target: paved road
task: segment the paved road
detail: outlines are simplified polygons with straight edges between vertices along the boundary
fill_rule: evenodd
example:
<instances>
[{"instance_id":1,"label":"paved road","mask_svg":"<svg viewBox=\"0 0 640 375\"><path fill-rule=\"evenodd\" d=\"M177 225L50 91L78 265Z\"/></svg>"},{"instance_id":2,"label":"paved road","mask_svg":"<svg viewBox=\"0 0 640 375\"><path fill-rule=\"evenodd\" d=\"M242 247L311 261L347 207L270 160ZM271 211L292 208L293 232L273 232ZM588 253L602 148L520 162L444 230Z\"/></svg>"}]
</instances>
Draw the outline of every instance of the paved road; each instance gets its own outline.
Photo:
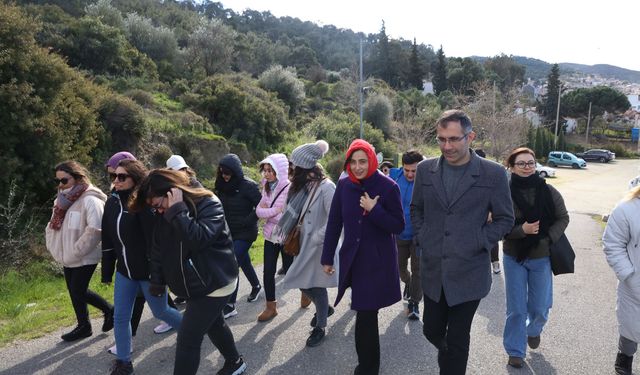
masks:
<instances>
[{"instance_id":1,"label":"paved road","mask_svg":"<svg viewBox=\"0 0 640 375\"><path fill-rule=\"evenodd\" d=\"M551 181L564 195L571 213L571 222L567 233L577 253L576 274L554 277L554 305L549 322L542 336L541 346L528 354L526 368L518 370L508 367L501 341L504 319L504 288L502 275L495 276L491 293L481 303L472 328L471 351L467 374L611 374L616 350L617 334L615 315L615 278L604 260L599 239L602 232L602 224L593 219L591 214L606 214L624 192L627 181L637 173L639 161L620 161L609 165L590 165L587 171L560 169L558 178ZM241 314L228 320L249 367L247 374L352 374L356 356L353 336L355 317L344 300L329 320L328 335L321 346L308 349L304 347L313 311L298 309L299 291L278 292L280 314L270 323L256 323L255 318L263 306L264 297L253 303L244 302L249 290L243 278L238 308ZM112 356L105 351L114 342L112 333L95 335L80 342L68 344L60 341L59 336L63 330L42 338L13 344L0 350L0 374L107 374ZM420 321L408 321L403 314L403 304L399 303L380 312L380 326L382 358L381 374L437 374L436 353L422 335ZM151 332L157 321L150 317L147 309L134 342L134 365L138 374L172 374L175 347L175 333L156 335ZM221 357L209 342L205 340L199 374L213 373L222 366ZM330 298L335 297L335 290L330 290ZM588 194L595 189L594 198ZM99 328L100 322L96 321L94 327ZM640 371L636 361L636 372Z\"/></svg>"}]
</instances>

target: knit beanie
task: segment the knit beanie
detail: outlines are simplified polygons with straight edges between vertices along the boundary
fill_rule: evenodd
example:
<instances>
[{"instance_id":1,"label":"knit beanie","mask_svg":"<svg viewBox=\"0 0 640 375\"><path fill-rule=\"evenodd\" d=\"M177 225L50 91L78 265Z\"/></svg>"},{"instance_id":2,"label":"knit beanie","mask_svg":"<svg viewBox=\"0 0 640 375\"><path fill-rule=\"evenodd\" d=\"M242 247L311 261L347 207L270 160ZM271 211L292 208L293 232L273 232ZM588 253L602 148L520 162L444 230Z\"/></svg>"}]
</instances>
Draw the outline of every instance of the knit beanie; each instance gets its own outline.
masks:
<instances>
[{"instance_id":1,"label":"knit beanie","mask_svg":"<svg viewBox=\"0 0 640 375\"><path fill-rule=\"evenodd\" d=\"M291 155L290 160L293 165L305 169L311 169L316 166L317 161L325 155L329 148L329 144L323 140L319 140L314 143L309 143L301 145L294 149Z\"/></svg>"},{"instance_id":2,"label":"knit beanie","mask_svg":"<svg viewBox=\"0 0 640 375\"><path fill-rule=\"evenodd\" d=\"M129 159L130 160L137 160L134 155L126 151L122 151L113 155L108 161L105 166L111 168L115 170L117 168L120 161L123 160Z\"/></svg>"}]
</instances>

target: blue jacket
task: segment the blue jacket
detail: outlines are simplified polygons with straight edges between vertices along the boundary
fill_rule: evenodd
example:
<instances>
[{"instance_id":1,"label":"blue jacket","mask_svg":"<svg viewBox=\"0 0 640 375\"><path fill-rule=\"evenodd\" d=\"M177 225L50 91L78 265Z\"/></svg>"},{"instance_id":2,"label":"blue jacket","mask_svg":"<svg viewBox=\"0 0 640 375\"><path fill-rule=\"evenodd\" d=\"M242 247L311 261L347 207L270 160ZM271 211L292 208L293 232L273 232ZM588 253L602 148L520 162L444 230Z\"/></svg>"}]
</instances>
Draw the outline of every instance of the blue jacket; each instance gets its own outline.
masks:
<instances>
[{"instance_id":1,"label":"blue jacket","mask_svg":"<svg viewBox=\"0 0 640 375\"><path fill-rule=\"evenodd\" d=\"M403 232L399 234L398 238L402 240L412 240L414 235L410 216L410 206L414 184L414 181L409 181L404 177L403 168L392 168L390 170L389 177L395 181L399 187L401 198L405 222L405 226Z\"/></svg>"}]
</instances>

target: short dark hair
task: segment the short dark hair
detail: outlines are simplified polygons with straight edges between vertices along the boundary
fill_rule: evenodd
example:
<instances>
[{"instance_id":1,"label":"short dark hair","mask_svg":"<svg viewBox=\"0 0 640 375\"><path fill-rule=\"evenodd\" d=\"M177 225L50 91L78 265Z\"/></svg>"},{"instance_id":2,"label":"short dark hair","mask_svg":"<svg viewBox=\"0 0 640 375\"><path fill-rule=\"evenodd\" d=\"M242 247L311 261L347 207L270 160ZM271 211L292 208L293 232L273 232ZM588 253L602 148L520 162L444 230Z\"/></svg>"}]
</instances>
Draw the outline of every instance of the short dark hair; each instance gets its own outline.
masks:
<instances>
[{"instance_id":1,"label":"short dark hair","mask_svg":"<svg viewBox=\"0 0 640 375\"><path fill-rule=\"evenodd\" d=\"M486 154L484 150L482 149L476 149L475 151L476 155L477 155L483 158L486 158Z\"/></svg>"},{"instance_id":2,"label":"short dark hair","mask_svg":"<svg viewBox=\"0 0 640 375\"><path fill-rule=\"evenodd\" d=\"M506 167L514 167L515 165L515 160L519 154L529 154L533 156L534 160L536 159L535 152L529 148L525 147L520 147L515 149L509 154L509 155L505 161L505 162Z\"/></svg>"},{"instance_id":3,"label":"short dark hair","mask_svg":"<svg viewBox=\"0 0 640 375\"><path fill-rule=\"evenodd\" d=\"M455 110L448 110L444 112L437 121L436 126L437 127L447 128L448 122L459 122L461 125L464 134L469 134L472 130L472 124L470 118L461 110Z\"/></svg>"},{"instance_id":4,"label":"short dark hair","mask_svg":"<svg viewBox=\"0 0 640 375\"><path fill-rule=\"evenodd\" d=\"M392 168L394 167L393 163L389 161L384 161L379 165L379 169L381 169L385 167Z\"/></svg>"},{"instance_id":5,"label":"short dark hair","mask_svg":"<svg viewBox=\"0 0 640 375\"><path fill-rule=\"evenodd\" d=\"M402 156L402 164L408 164L406 165L417 163L423 160L423 155L418 152L419 151L413 150L412 150L405 152Z\"/></svg>"}]
</instances>

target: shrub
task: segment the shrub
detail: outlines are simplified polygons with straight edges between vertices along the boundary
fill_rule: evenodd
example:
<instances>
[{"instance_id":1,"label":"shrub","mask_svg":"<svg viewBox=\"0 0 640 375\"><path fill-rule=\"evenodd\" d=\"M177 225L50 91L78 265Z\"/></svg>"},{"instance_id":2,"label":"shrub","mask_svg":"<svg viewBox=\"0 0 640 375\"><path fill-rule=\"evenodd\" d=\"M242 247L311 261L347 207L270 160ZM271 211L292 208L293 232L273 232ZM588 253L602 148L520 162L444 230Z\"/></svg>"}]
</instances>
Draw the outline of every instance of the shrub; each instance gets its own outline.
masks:
<instances>
[{"instance_id":1,"label":"shrub","mask_svg":"<svg viewBox=\"0 0 640 375\"><path fill-rule=\"evenodd\" d=\"M141 106L148 108L152 107L155 103L154 97L148 92L140 89L135 89L128 91L125 95Z\"/></svg>"},{"instance_id":2,"label":"shrub","mask_svg":"<svg viewBox=\"0 0 640 375\"><path fill-rule=\"evenodd\" d=\"M271 67L260 75L259 80L259 86L266 90L276 92L278 97L286 103L290 108L290 112L295 112L305 98L304 84L297 78L295 68L284 68L280 65L276 65Z\"/></svg>"},{"instance_id":3,"label":"shrub","mask_svg":"<svg viewBox=\"0 0 640 375\"><path fill-rule=\"evenodd\" d=\"M390 127L393 111L393 106L390 99L383 95L373 95L368 97L364 105L364 112L363 114L364 120L371 124L376 128L381 130L387 138L390 134Z\"/></svg>"},{"instance_id":4,"label":"shrub","mask_svg":"<svg viewBox=\"0 0 640 375\"><path fill-rule=\"evenodd\" d=\"M33 214L31 214L26 206L26 195L19 199L17 189L17 185L14 179L9 186L7 195L6 202L0 203L0 268L14 268L23 265L33 258L33 254L29 250L29 245L33 240L33 236L38 223Z\"/></svg>"}]
</instances>

